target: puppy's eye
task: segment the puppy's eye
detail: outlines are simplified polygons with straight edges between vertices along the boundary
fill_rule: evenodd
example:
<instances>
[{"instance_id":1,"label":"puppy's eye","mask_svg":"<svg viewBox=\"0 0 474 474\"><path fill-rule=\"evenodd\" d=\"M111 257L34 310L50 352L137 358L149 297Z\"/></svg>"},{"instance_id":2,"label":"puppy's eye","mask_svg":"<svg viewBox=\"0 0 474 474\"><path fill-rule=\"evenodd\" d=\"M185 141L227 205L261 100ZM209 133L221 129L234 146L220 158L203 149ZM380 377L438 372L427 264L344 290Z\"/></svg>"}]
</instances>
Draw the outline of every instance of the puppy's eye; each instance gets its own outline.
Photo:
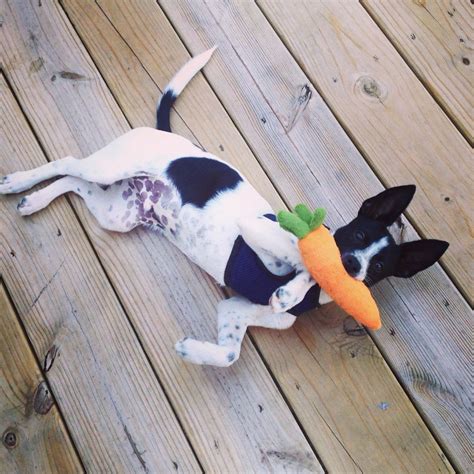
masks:
<instances>
[{"instance_id":1,"label":"puppy's eye","mask_svg":"<svg viewBox=\"0 0 474 474\"><path fill-rule=\"evenodd\" d=\"M383 270L384 266L383 262L376 262L374 266L375 271L379 273Z\"/></svg>"},{"instance_id":2,"label":"puppy's eye","mask_svg":"<svg viewBox=\"0 0 474 474\"><path fill-rule=\"evenodd\" d=\"M355 232L355 238L359 241L364 241L366 236L364 232L362 231L359 231Z\"/></svg>"}]
</instances>

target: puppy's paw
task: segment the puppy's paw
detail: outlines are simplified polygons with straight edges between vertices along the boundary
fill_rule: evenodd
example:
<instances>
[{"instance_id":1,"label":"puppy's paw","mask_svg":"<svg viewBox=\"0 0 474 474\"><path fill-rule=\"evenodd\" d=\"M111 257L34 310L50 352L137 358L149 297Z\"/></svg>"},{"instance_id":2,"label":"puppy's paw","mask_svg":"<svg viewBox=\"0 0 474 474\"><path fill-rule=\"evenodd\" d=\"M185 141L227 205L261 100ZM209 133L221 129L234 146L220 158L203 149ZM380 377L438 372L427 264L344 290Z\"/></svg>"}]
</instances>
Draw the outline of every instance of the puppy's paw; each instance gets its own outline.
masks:
<instances>
[{"instance_id":1,"label":"puppy's paw","mask_svg":"<svg viewBox=\"0 0 474 474\"><path fill-rule=\"evenodd\" d=\"M8 194L21 192L29 188L34 184L29 176L28 172L17 172L6 176L0 177L0 194Z\"/></svg>"},{"instance_id":2,"label":"puppy's paw","mask_svg":"<svg viewBox=\"0 0 474 474\"><path fill-rule=\"evenodd\" d=\"M183 358L184 360L188 355L188 350L186 345L186 341L190 339L188 337L184 337L184 338L178 341L175 345L175 350L179 357Z\"/></svg>"},{"instance_id":3,"label":"puppy's paw","mask_svg":"<svg viewBox=\"0 0 474 474\"><path fill-rule=\"evenodd\" d=\"M23 197L20 201L17 206L17 209L20 215L25 216L31 215L41 208L33 204L34 200L33 200L30 195L29 197Z\"/></svg>"},{"instance_id":4,"label":"puppy's paw","mask_svg":"<svg viewBox=\"0 0 474 474\"><path fill-rule=\"evenodd\" d=\"M1 177L0 178L0 194L7 194L12 192L11 189L12 189L11 180L11 179L9 175Z\"/></svg>"},{"instance_id":5,"label":"puppy's paw","mask_svg":"<svg viewBox=\"0 0 474 474\"><path fill-rule=\"evenodd\" d=\"M286 286L282 286L277 289L272 295L269 301L269 304L272 308L275 313L282 313L287 311L293 307L298 303L298 296L292 293Z\"/></svg>"}]
</instances>

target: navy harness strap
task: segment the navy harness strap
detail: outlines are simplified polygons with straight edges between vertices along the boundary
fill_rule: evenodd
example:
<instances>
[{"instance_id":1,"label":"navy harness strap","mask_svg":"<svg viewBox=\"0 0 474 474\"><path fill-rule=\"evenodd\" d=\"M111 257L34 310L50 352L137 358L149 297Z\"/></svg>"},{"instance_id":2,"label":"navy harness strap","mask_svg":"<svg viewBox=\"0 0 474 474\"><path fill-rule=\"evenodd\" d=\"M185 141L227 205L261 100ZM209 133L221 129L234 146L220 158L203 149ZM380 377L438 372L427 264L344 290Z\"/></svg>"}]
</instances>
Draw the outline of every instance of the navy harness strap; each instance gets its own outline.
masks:
<instances>
[{"instance_id":1,"label":"navy harness strap","mask_svg":"<svg viewBox=\"0 0 474 474\"><path fill-rule=\"evenodd\" d=\"M239 236L236 240L226 267L224 278L225 284L241 295L245 297L254 303L262 305L267 305L271 296L276 289L292 280L296 273L295 271L283 276L276 275L268 270L255 252L247 245L242 236ZM320 286L314 285L306 294L304 299L297 305L287 312L296 316L319 306ZM265 217L276 222L276 217L272 214L266 214Z\"/></svg>"}]
</instances>

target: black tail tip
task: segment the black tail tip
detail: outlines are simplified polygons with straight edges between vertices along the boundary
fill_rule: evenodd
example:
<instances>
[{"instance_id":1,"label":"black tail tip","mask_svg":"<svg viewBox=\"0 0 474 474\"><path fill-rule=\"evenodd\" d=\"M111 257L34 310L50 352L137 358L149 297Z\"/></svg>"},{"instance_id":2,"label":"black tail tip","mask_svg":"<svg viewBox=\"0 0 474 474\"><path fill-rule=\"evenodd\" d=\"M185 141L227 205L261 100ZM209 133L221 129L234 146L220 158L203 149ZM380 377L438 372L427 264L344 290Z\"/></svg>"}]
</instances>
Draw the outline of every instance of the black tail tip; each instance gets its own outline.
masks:
<instances>
[{"instance_id":1,"label":"black tail tip","mask_svg":"<svg viewBox=\"0 0 474 474\"><path fill-rule=\"evenodd\" d=\"M171 109L177 97L172 89L168 89L170 90L166 90L162 96L158 105L156 117L157 117L157 121L156 128L163 131L171 132L170 121L170 115Z\"/></svg>"}]
</instances>

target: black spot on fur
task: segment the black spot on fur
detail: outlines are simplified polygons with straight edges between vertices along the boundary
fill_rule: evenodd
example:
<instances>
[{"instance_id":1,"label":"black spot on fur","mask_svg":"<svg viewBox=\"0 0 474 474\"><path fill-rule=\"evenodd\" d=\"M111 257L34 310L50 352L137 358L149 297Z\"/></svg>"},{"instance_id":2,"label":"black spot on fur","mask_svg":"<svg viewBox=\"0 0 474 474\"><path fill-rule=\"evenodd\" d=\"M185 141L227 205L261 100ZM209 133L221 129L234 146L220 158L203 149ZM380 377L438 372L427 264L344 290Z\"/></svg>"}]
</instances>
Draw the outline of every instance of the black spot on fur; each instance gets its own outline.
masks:
<instances>
[{"instance_id":1,"label":"black spot on fur","mask_svg":"<svg viewBox=\"0 0 474 474\"><path fill-rule=\"evenodd\" d=\"M183 204L192 204L197 207L202 208L213 198L222 192L234 189L243 180L239 173L226 164L219 161L207 158L186 157L177 159L171 162L166 172L169 178L174 184L180 193Z\"/></svg>"},{"instance_id":2,"label":"black spot on fur","mask_svg":"<svg viewBox=\"0 0 474 474\"><path fill-rule=\"evenodd\" d=\"M232 352L228 354L227 357L228 362L232 362L235 358L235 354L236 353Z\"/></svg>"}]
</instances>

